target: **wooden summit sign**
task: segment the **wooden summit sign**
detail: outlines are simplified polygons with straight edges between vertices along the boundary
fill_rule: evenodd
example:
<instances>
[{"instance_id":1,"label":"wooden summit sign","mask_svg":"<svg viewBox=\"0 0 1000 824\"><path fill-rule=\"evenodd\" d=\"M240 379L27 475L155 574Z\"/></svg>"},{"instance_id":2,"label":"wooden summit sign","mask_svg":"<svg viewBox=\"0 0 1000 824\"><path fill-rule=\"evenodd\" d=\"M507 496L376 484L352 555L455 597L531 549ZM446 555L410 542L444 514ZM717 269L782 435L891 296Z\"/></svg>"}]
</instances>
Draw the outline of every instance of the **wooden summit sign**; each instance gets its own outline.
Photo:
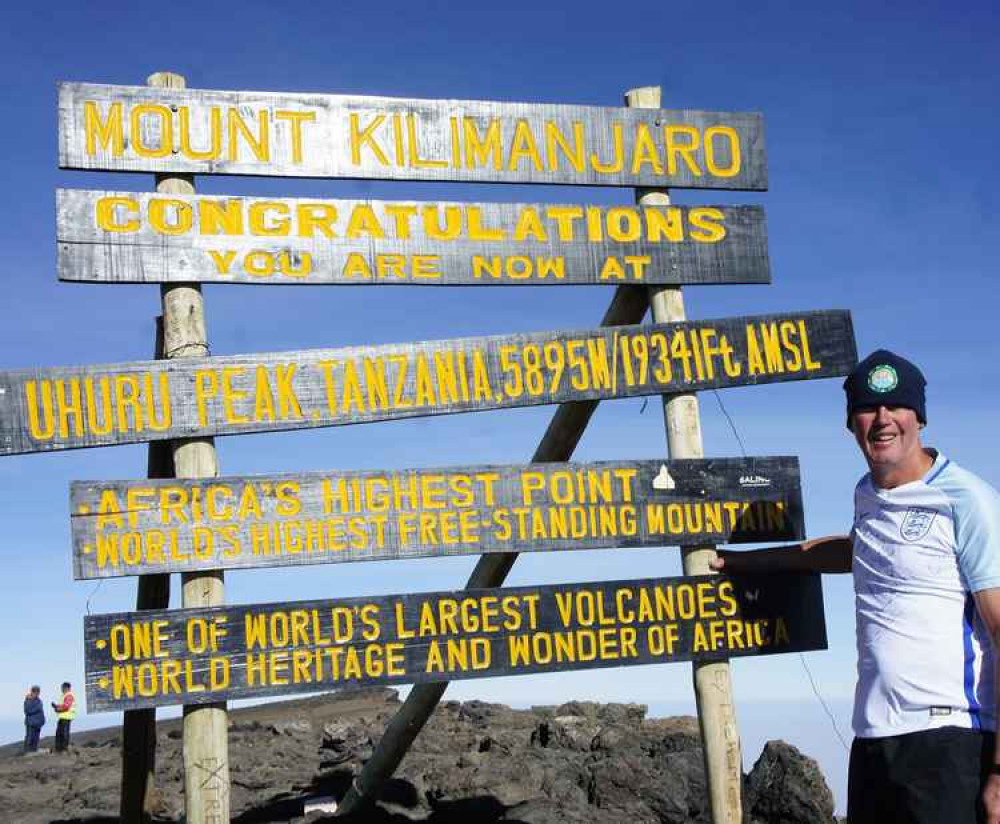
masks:
<instances>
[{"instance_id":1,"label":"wooden summit sign","mask_svg":"<svg viewBox=\"0 0 1000 824\"><path fill-rule=\"evenodd\" d=\"M70 501L76 578L80 579L217 569L295 565L485 553L802 540L804 531L798 461L795 457L757 457L738 459L473 466L387 471L322 472L193 480L73 482Z\"/></svg>"},{"instance_id":2,"label":"wooden summit sign","mask_svg":"<svg viewBox=\"0 0 1000 824\"><path fill-rule=\"evenodd\" d=\"M94 712L315 692L343 686L403 684L782 653L826 648L826 633L819 575L771 574L733 578L719 575L460 591L89 616L85 618L87 707Z\"/></svg>"},{"instance_id":3,"label":"wooden summit sign","mask_svg":"<svg viewBox=\"0 0 1000 824\"><path fill-rule=\"evenodd\" d=\"M843 310L608 328L252 355L137 362L98 366L45 368L0 372L0 455L157 440L307 428L451 413L636 396L847 375L857 360L850 315Z\"/></svg>"},{"instance_id":4,"label":"wooden summit sign","mask_svg":"<svg viewBox=\"0 0 1000 824\"><path fill-rule=\"evenodd\" d=\"M219 91L64 83L59 86L59 166L67 169L338 178L568 184L754 190L767 190L767 178L762 116L750 113L650 110L563 105L449 100L412 100L364 96Z\"/></svg>"},{"instance_id":5,"label":"wooden summit sign","mask_svg":"<svg viewBox=\"0 0 1000 824\"><path fill-rule=\"evenodd\" d=\"M57 190L59 273L61 280L105 282L212 282L274 284L358 284L485 285L643 283L690 284L770 282L764 209L754 206L582 206L578 205L317 200Z\"/></svg>"}]
</instances>

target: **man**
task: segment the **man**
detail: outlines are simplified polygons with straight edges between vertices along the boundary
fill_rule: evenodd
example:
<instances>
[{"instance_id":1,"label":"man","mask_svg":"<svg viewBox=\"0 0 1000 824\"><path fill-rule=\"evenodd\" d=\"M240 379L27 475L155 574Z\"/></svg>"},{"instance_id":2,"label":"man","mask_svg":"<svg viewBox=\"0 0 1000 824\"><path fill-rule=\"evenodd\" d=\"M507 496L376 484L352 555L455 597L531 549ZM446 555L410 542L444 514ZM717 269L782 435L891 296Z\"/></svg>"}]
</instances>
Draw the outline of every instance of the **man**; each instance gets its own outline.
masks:
<instances>
[{"instance_id":1,"label":"man","mask_svg":"<svg viewBox=\"0 0 1000 824\"><path fill-rule=\"evenodd\" d=\"M70 738L70 726L72 721L76 716L76 708L75 701L70 682L63 682L61 686L62 700L59 704L52 702L52 706L57 714L57 725L54 748L55 752L63 752L68 749Z\"/></svg>"},{"instance_id":2,"label":"man","mask_svg":"<svg viewBox=\"0 0 1000 824\"><path fill-rule=\"evenodd\" d=\"M23 748L24 753L37 752L39 743L40 732L45 723L45 718L43 704L40 698L40 687L35 685L25 694L24 703L25 729L25 736Z\"/></svg>"},{"instance_id":3,"label":"man","mask_svg":"<svg viewBox=\"0 0 1000 824\"><path fill-rule=\"evenodd\" d=\"M1000 751L996 746L996 647L1000 642L1000 494L983 481L920 442L925 421L925 378L914 364L884 349L861 361L845 382L848 424L870 469L855 489L855 518L851 535L822 538L779 549L721 553L713 568L733 573L771 568L854 573L859 675L853 717L855 739L850 756L848 812L849 824L964 824L979 821L1000 824Z\"/></svg>"}]
</instances>

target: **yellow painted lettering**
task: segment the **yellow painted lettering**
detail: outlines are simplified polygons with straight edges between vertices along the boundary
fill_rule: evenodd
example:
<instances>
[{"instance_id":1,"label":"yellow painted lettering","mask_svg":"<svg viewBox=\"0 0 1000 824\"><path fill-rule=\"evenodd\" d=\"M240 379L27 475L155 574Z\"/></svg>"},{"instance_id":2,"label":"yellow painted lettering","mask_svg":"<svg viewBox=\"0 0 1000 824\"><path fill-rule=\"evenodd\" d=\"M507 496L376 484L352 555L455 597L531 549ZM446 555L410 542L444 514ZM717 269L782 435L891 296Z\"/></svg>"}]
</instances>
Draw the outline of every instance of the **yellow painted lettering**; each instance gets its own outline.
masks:
<instances>
[{"instance_id":1,"label":"yellow painted lettering","mask_svg":"<svg viewBox=\"0 0 1000 824\"><path fill-rule=\"evenodd\" d=\"M529 158L536 171L543 171L543 165L529 122L523 119L517 119L513 136L511 140L510 154L508 160L508 168L513 171L517 169L523 157Z\"/></svg>"},{"instance_id":2,"label":"yellow painted lettering","mask_svg":"<svg viewBox=\"0 0 1000 824\"><path fill-rule=\"evenodd\" d=\"M203 199L198 201L199 230L202 235L220 235L238 236L244 234L243 213L243 202L237 198L230 198L225 200Z\"/></svg>"},{"instance_id":3,"label":"yellow painted lettering","mask_svg":"<svg viewBox=\"0 0 1000 824\"><path fill-rule=\"evenodd\" d=\"M373 276L367 260L364 256L358 253L349 254L343 270L345 278L356 278L370 280Z\"/></svg>"},{"instance_id":4,"label":"yellow painted lettering","mask_svg":"<svg viewBox=\"0 0 1000 824\"><path fill-rule=\"evenodd\" d=\"M316 118L316 112L310 111L305 112L284 110L276 110L274 116L276 121L288 121L291 129L292 159L293 164L301 164L303 159L303 142L302 127L304 123L315 122Z\"/></svg>"},{"instance_id":5,"label":"yellow painted lettering","mask_svg":"<svg viewBox=\"0 0 1000 824\"><path fill-rule=\"evenodd\" d=\"M248 212L248 220L251 233L256 236L270 236L281 237L290 235L290 225L289 208L287 204L279 201L255 201L250 206Z\"/></svg>"},{"instance_id":6,"label":"yellow painted lettering","mask_svg":"<svg viewBox=\"0 0 1000 824\"><path fill-rule=\"evenodd\" d=\"M525 207L519 214L513 237L515 241L525 241L529 236L538 241L543 242L548 242L548 235L540 219L538 212L533 207Z\"/></svg>"},{"instance_id":7,"label":"yellow painted lettering","mask_svg":"<svg viewBox=\"0 0 1000 824\"><path fill-rule=\"evenodd\" d=\"M321 235L328 238L337 237L333 227L337 219L337 208L331 204L323 203L305 203L297 205L297 223L299 236L313 238L318 230Z\"/></svg>"},{"instance_id":8,"label":"yellow painted lettering","mask_svg":"<svg viewBox=\"0 0 1000 824\"><path fill-rule=\"evenodd\" d=\"M190 231L193 224L193 210L189 202L171 198L158 198L150 201L148 209L148 217L149 223L157 232L167 235L180 235Z\"/></svg>"},{"instance_id":9,"label":"yellow painted lettering","mask_svg":"<svg viewBox=\"0 0 1000 824\"><path fill-rule=\"evenodd\" d=\"M546 153L549 171L554 171L558 169L560 164L557 153L557 148L574 170L581 173L584 169L585 161L585 149L584 126L582 122L573 121L573 142L572 146L553 121L544 121L544 132L546 144Z\"/></svg>"},{"instance_id":10,"label":"yellow painted lettering","mask_svg":"<svg viewBox=\"0 0 1000 824\"><path fill-rule=\"evenodd\" d=\"M354 166L362 165L361 150L366 147L370 150L377 162L383 166L390 165L387 157L373 134L385 122L385 115L376 115L369 124L361 129L358 113L351 113L349 117L351 161Z\"/></svg>"},{"instance_id":11,"label":"yellow painted lettering","mask_svg":"<svg viewBox=\"0 0 1000 824\"><path fill-rule=\"evenodd\" d=\"M631 173L637 175L641 173L643 165L648 165L653 173L663 175L663 168L658 149L651 137L648 126L644 123L639 123L635 135L635 140L631 168Z\"/></svg>"},{"instance_id":12,"label":"yellow painted lettering","mask_svg":"<svg viewBox=\"0 0 1000 824\"><path fill-rule=\"evenodd\" d=\"M218 374L212 369L195 370L194 380L196 404L198 411L199 424L206 427L208 423L208 401L216 396L218 392Z\"/></svg>"},{"instance_id":13,"label":"yellow painted lettering","mask_svg":"<svg viewBox=\"0 0 1000 824\"><path fill-rule=\"evenodd\" d=\"M625 280L626 276L625 271L620 261L615 256L610 256L606 258L599 275L599 280L605 281L608 280Z\"/></svg>"},{"instance_id":14,"label":"yellow painted lettering","mask_svg":"<svg viewBox=\"0 0 1000 824\"><path fill-rule=\"evenodd\" d=\"M482 211L480 207L467 207L466 215L468 224L468 236L469 240L478 241L500 241L505 239L505 234L502 228L494 228L484 227L482 221Z\"/></svg>"},{"instance_id":15,"label":"yellow painted lettering","mask_svg":"<svg viewBox=\"0 0 1000 824\"><path fill-rule=\"evenodd\" d=\"M216 266L218 272L223 275L228 274L237 251L228 251L222 252L215 250L209 250L209 254Z\"/></svg>"},{"instance_id":16,"label":"yellow painted lettering","mask_svg":"<svg viewBox=\"0 0 1000 824\"><path fill-rule=\"evenodd\" d=\"M364 237L381 239L385 237L385 232L371 206L367 204L360 204L352 210L345 233L346 237L353 239Z\"/></svg>"},{"instance_id":17,"label":"yellow painted lettering","mask_svg":"<svg viewBox=\"0 0 1000 824\"><path fill-rule=\"evenodd\" d=\"M187 157L194 160L216 160L220 158L222 151L222 116L221 109L214 106L209 108L210 124L209 128L210 146L206 149L195 149L191 144L191 136L190 109L186 106L178 107L180 139L180 152Z\"/></svg>"},{"instance_id":18,"label":"yellow painted lettering","mask_svg":"<svg viewBox=\"0 0 1000 824\"><path fill-rule=\"evenodd\" d=\"M496 171L500 171L502 167L502 149L500 123L499 118L491 118L487 125L485 138L480 136L477 125L476 119L467 116L462 119L462 128L465 146L465 164L468 169L484 167L491 158L490 167Z\"/></svg>"},{"instance_id":19,"label":"yellow painted lettering","mask_svg":"<svg viewBox=\"0 0 1000 824\"><path fill-rule=\"evenodd\" d=\"M133 107L130 113L130 147L139 157L158 158L168 157L173 151L173 140L172 113L168 107L158 104L141 104ZM144 127L143 117L148 117L160 123L147 131ZM150 134L159 134L159 145L152 145L146 142L146 138Z\"/></svg>"},{"instance_id":20,"label":"yellow painted lettering","mask_svg":"<svg viewBox=\"0 0 1000 824\"><path fill-rule=\"evenodd\" d=\"M124 152L124 140L122 102L113 102L108 108L107 118L102 122L100 107L96 101L84 101L84 122L86 154L92 156L101 151L110 151L113 157L121 157Z\"/></svg>"},{"instance_id":21,"label":"yellow painted lettering","mask_svg":"<svg viewBox=\"0 0 1000 824\"><path fill-rule=\"evenodd\" d=\"M683 125L664 125L664 131L667 159L667 166L668 174L673 176L678 174L678 156L682 159L693 177L700 177L702 173L694 154L700 146L700 133L695 127Z\"/></svg>"},{"instance_id":22,"label":"yellow painted lettering","mask_svg":"<svg viewBox=\"0 0 1000 824\"><path fill-rule=\"evenodd\" d=\"M411 113L406 115L406 125L407 141L409 153L409 165L414 168L441 168L449 166L447 160L441 159L420 158L417 131L416 115Z\"/></svg>"},{"instance_id":23,"label":"yellow painted lettering","mask_svg":"<svg viewBox=\"0 0 1000 824\"><path fill-rule=\"evenodd\" d=\"M245 367L227 367L223 369L222 382L223 405L226 422L240 424L249 422L249 416L236 414L236 404L246 398L247 392L236 390L233 385L233 380L239 378L245 371Z\"/></svg>"},{"instance_id":24,"label":"yellow painted lettering","mask_svg":"<svg viewBox=\"0 0 1000 824\"><path fill-rule=\"evenodd\" d=\"M704 149L706 166L709 172L717 177L732 177L738 175L741 169L741 147L738 133L732 128L728 126L713 126L706 129L704 133ZM720 166L717 161L719 154L728 158L728 166ZM717 154L716 138L722 138L723 150Z\"/></svg>"},{"instance_id":25,"label":"yellow painted lettering","mask_svg":"<svg viewBox=\"0 0 1000 824\"><path fill-rule=\"evenodd\" d=\"M726 238L726 227L724 223L724 214L720 209L708 207L692 208L687 215L692 227L690 234L691 239L701 242L714 243Z\"/></svg>"},{"instance_id":26,"label":"yellow painted lettering","mask_svg":"<svg viewBox=\"0 0 1000 824\"><path fill-rule=\"evenodd\" d=\"M591 154L590 162L593 170L601 174L615 174L621 172L624 166L624 147L623 128L621 122L613 122L612 127L612 158L606 162L601 160L595 152Z\"/></svg>"},{"instance_id":27,"label":"yellow painted lettering","mask_svg":"<svg viewBox=\"0 0 1000 824\"><path fill-rule=\"evenodd\" d=\"M138 201L131 197L106 196L98 199L96 206L96 222L99 229L111 232L134 232L139 230L141 224L139 218L131 218L119 221L120 212L118 207L122 207L126 210L126 214L133 214L138 213L139 209Z\"/></svg>"},{"instance_id":28,"label":"yellow painted lettering","mask_svg":"<svg viewBox=\"0 0 1000 824\"><path fill-rule=\"evenodd\" d=\"M236 108L229 108L228 113L228 154L230 161L240 161L240 136L249 149L259 161L266 162L270 161L269 126L269 112L265 109L259 110L257 119L258 129L256 136Z\"/></svg>"},{"instance_id":29,"label":"yellow painted lettering","mask_svg":"<svg viewBox=\"0 0 1000 824\"><path fill-rule=\"evenodd\" d=\"M293 380L296 368L296 364L277 364L275 368L279 407L282 419L301 418L302 414L298 399L294 391Z\"/></svg>"},{"instance_id":30,"label":"yellow painted lettering","mask_svg":"<svg viewBox=\"0 0 1000 824\"><path fill-rule=\"evenodd\" d=\"M650 242L661 242L664 238L669 242L682 242L684 238L682 215L681 209L674 207L667 207L665 208L648 208L644 210L647 236Z\"/></svg>"}]
</instances>

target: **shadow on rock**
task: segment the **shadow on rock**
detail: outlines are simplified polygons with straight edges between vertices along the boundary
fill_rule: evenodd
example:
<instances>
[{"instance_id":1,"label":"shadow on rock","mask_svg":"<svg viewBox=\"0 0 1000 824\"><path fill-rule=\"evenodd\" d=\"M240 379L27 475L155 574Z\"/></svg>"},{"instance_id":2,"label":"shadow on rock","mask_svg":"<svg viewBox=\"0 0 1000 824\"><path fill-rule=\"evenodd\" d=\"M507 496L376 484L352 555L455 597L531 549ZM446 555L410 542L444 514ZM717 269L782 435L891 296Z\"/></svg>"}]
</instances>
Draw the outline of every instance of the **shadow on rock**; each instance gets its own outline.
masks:
<instances>
[{"instance_id":1,"label":"shadow on rock","mask_svg":"<svg viewBox=\"0 0 1000 824\"><path fill-rule=\"evenodd\" d=\"M438 802L432 805L432 813L427 821L436 824L466 824L471 821L484 824L499 821L506 811L506 807L495 797L486 795L452 801Z\"/></svg>"}]
</instances>

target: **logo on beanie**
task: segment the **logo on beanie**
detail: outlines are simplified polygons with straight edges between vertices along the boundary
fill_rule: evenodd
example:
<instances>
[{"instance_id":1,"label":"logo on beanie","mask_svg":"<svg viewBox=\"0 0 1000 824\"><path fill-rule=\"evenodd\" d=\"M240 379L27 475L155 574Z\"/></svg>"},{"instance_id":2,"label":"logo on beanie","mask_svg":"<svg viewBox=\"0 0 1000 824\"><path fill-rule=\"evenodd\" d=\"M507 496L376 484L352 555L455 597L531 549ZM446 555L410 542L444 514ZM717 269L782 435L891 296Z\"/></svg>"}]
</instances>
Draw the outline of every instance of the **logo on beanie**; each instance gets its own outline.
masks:
<instances>
[{"instance_id":1,"label":"logo on beanie","mask_svg":"<svg viewBox=\"0 0 1000 824\"><path fill-rule=\"evenodd\" d=\"M891 391L897 387L899 382L898 376L896 371L891 365L883 364L872 369L869 373L867 382L870 389L879 393L885 393Z\"/></svg>"}]
</instances>

